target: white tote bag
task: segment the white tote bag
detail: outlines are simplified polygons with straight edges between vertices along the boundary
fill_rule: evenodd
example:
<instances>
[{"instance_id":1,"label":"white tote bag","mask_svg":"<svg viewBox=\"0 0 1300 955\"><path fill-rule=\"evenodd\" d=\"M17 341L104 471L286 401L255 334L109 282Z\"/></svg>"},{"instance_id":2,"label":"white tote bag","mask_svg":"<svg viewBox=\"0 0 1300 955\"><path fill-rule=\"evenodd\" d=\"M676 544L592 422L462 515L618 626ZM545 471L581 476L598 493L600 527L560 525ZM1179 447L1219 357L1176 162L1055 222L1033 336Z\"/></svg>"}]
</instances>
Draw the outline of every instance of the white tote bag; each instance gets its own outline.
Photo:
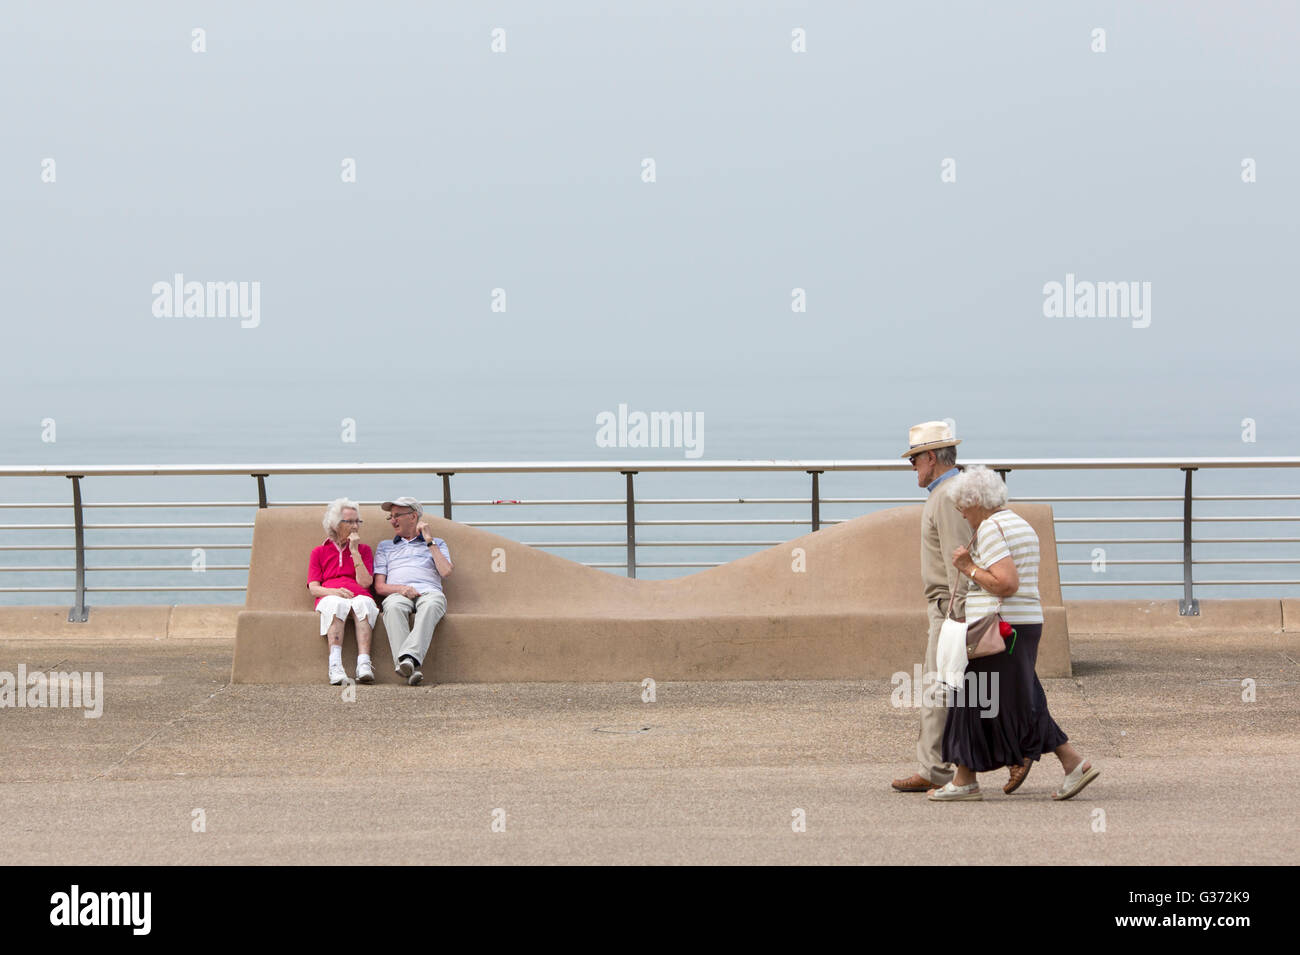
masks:
<instances>
[{"instance_id":1,"label":"white tote bag","mask_svg":"<svg viewBox=\"0 0 1300 955\"><path fill-rule=\"evenodd\" d=\"M950 598L948 612L943 622L937 645L936 661L938 680L951 688L961 687L968 662L966 641L967 623L955 620L952 615L956 600L955 596ZM975 531L966 545L968 551L973 546L977 535ZM959 585L963 596L969 591L969 585L963 586ZM963 576L962 584L966 583Z\"/></svg>"},{"instance_id":2,"label":"white tote bag","mask_svg":"<svg viewBox=\"0 0 1300 955\"><path fill-rule=\"evenodd\" d=\"M939 681L953 688L961 687L968 661L966 644L967 624L953 619L950 614L943 622L937 645L937 668Z\"/></svg>"}]
</instances>

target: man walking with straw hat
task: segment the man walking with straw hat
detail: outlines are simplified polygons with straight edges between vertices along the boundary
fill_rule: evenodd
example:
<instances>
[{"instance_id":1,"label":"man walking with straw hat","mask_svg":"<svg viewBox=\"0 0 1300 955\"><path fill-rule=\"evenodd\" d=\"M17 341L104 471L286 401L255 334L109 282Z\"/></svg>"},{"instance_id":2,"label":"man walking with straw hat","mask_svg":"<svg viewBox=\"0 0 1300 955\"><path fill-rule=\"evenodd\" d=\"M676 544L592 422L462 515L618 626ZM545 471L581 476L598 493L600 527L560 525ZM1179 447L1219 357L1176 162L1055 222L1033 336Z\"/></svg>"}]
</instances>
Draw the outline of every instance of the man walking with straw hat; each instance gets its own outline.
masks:
<instances>
[{"instance_id":1,"label":"man walking with straw hat","mask_svg":"<svg viewBox=\"0 0 1300 955\"><path fill-rule=\"evenodd\" d=\"M893 780L892 787L899 792L925 792L950 782L955 768L942 760L941 747L947 711L942 699L936 701L933 682L936 678L938 637L951 600L956 604L954 617L964 619L965 580L952 563L951 554L969 541L970 529L949 498L949 479L960 473L956 460L956 446L961 441L954 438L952 429L945 421L930 421L909 428L909 449L901 456L910 460L919 484L930 492L922 513L922 576L929 620L929 635L925 653L920 732L917 747L917 771L908 778Z\"/></svg>"}]
</instances>

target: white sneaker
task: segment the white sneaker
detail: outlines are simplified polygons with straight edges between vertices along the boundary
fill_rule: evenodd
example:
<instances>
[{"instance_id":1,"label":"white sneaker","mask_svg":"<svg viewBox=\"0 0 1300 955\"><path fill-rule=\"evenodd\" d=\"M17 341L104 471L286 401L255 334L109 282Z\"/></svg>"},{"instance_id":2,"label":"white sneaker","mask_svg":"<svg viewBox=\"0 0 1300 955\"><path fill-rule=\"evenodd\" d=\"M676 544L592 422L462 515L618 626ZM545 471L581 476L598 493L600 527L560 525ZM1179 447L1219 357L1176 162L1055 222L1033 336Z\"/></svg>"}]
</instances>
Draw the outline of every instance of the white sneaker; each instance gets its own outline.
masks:
<instances>
[{"instance_id":1,"label":"white sneaker","mask_svg":"<svg viewBox=\"0 0 1300 955\"><path fill-rule=\"evenodd\" d=\"M356 674L357 683L370 684L374 682L375 676L372 665L368 662L358 663Z\"/></svg>"},{"instance_id":2,"label":"white sneaker","mask_svg":"<svg viewBox=\"0 0 1300 955\"><path fill-rule=\"evenodd\" d=\"M412 674L415 668L409 659L402 659L396 666L396 672L404 678L409 678Z\"/></svg>"},{"instance_id":3,"label":"white sneaker","mask_svg":"<svg viewBox=\"0 0 1300 955\"><path fill-rule=\"evenodd\" d=\"M328 669L329 681L331 685L341 685L347 678L347 674L341 662L330 664Z\"/></svg>"},{"instance_id":4,"label":"white sneaker","mask_svg":"<svg viewBox=\"0 0 1300 955\"><path fill-rule=\"evenodd\" d=\"M407 679L408 685L413 686L420 685L423 679L423 675L420 669L413 669L413 671Z\"/></svg>"},{"instance_id":5,"label":"white sneaker","mask_svg":"<svg viewBox=\"0 0 1300 955\"><path fill-rule=\"evenodd\" d=\"M927 797L931 801L982 801L982 795L977 782L961 786L956 785L950 781L943 786L929 792Z\"/></svg>"}]
</instances>

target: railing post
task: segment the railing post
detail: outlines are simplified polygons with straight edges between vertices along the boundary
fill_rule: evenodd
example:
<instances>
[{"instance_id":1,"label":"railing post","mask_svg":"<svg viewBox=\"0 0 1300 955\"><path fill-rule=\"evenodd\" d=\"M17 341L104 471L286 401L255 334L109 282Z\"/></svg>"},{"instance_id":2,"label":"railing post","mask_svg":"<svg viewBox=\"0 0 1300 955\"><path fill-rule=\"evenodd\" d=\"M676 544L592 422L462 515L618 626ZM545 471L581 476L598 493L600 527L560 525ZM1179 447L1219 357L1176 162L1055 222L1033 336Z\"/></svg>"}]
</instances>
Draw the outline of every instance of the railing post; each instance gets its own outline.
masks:
<instances>
[{"instance_id":1,"label":"railing post","mask_svg":"<svg viewBox=\"0 0 1300 955\"><path fill-rule=\"evenodd\" d=\"M820 526L820 508L819 485L819 475L823 472L819 471L808 471L812 478L811 497L811 528L813 532L818 531Z\"/></svg>"},{"instance_id":2,"label":"railing post","mask_svg":"<svg viewBox=\"0 0 1300 955\"><path fill-rule=\"evenodd\" d=\"M259 509L264 509L268 507L268 503L266 491L265 480L268 474L264 473L255 473L250 475L256 479L258 488L258 505Z\"/></svg>"},{"instance_id":3,"label":"railing post","mask_svg":"<svg viewBox=\"0 0 1300 955\"><path fill-rule=\"evenodd\" d=\"M1199 616L1199 603L1193 596L1192 565L1192 473L1197 468L1183 468L1185 479L1183 529L1184 596L1180 601L1179 612L1181 616Z\"/></svg>"},{"instance_id":4,"label":"railing post","mask_svg":"<svg viewBox=\"0 0 1300 955\"><path fill-rule=\"evenodd\" d=\"M1000 475L1005 485L1007 482L1007 476L1010 469L996 469L998 474Z\"/></svg>"},{"instance_id":5,"label":"railing post","mask_svg":"<svg viewBox=\"0 0 1300 955\"><path fill-rule=\"evenodd\" d=\"M636 579L636 553L635 520L634 485L633 475L638 472L632 471L622 471L626 478L626 521L627 543L627 577Z\"/></svg>"},{"instance_id":6,"label":"railing post","mask_svg":"<svg viewBox=\"0 0 1300 955\"><path fill-rule=\"evenodd\" d=\"M85 601L85 556L83 511L80 485L81 475L67 475L72 482L75 532L75 605L69 610L68 623L87 623L89 610Z\"/></svg>"},{"instance_id":7,"label":"railing post","mask_svg":"<svg viewBox=\"0 0 1300 955\"><path fill-rule=\"evenodd\" d=\"M446 520L452 520L452 504L450 484L450 477L456 472L437 472L442 479L443 516Z\"/></svg>"}]
</instances>

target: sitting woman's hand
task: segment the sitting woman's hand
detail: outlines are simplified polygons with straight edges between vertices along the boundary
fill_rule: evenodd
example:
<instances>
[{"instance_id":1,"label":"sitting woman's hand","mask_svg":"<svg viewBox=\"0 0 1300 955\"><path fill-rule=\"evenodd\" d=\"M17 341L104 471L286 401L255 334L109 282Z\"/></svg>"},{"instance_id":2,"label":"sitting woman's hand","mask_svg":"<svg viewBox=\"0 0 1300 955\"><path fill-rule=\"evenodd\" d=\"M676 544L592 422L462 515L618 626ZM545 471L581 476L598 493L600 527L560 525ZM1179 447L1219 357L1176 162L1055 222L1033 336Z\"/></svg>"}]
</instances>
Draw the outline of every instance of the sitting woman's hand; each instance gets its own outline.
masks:
<instances>
[{"instance_id":1,"label":"sitting woman's hand","mask_svg":"<svg viewBox=\"0 0 1300 955\"><path fill-rule=\"evenodd\" d=\"M353 592L346 588L334 588L329 592L336 596L342 597L346 599L351 599L356 596Z\"/></svg>"}]
</instances>

